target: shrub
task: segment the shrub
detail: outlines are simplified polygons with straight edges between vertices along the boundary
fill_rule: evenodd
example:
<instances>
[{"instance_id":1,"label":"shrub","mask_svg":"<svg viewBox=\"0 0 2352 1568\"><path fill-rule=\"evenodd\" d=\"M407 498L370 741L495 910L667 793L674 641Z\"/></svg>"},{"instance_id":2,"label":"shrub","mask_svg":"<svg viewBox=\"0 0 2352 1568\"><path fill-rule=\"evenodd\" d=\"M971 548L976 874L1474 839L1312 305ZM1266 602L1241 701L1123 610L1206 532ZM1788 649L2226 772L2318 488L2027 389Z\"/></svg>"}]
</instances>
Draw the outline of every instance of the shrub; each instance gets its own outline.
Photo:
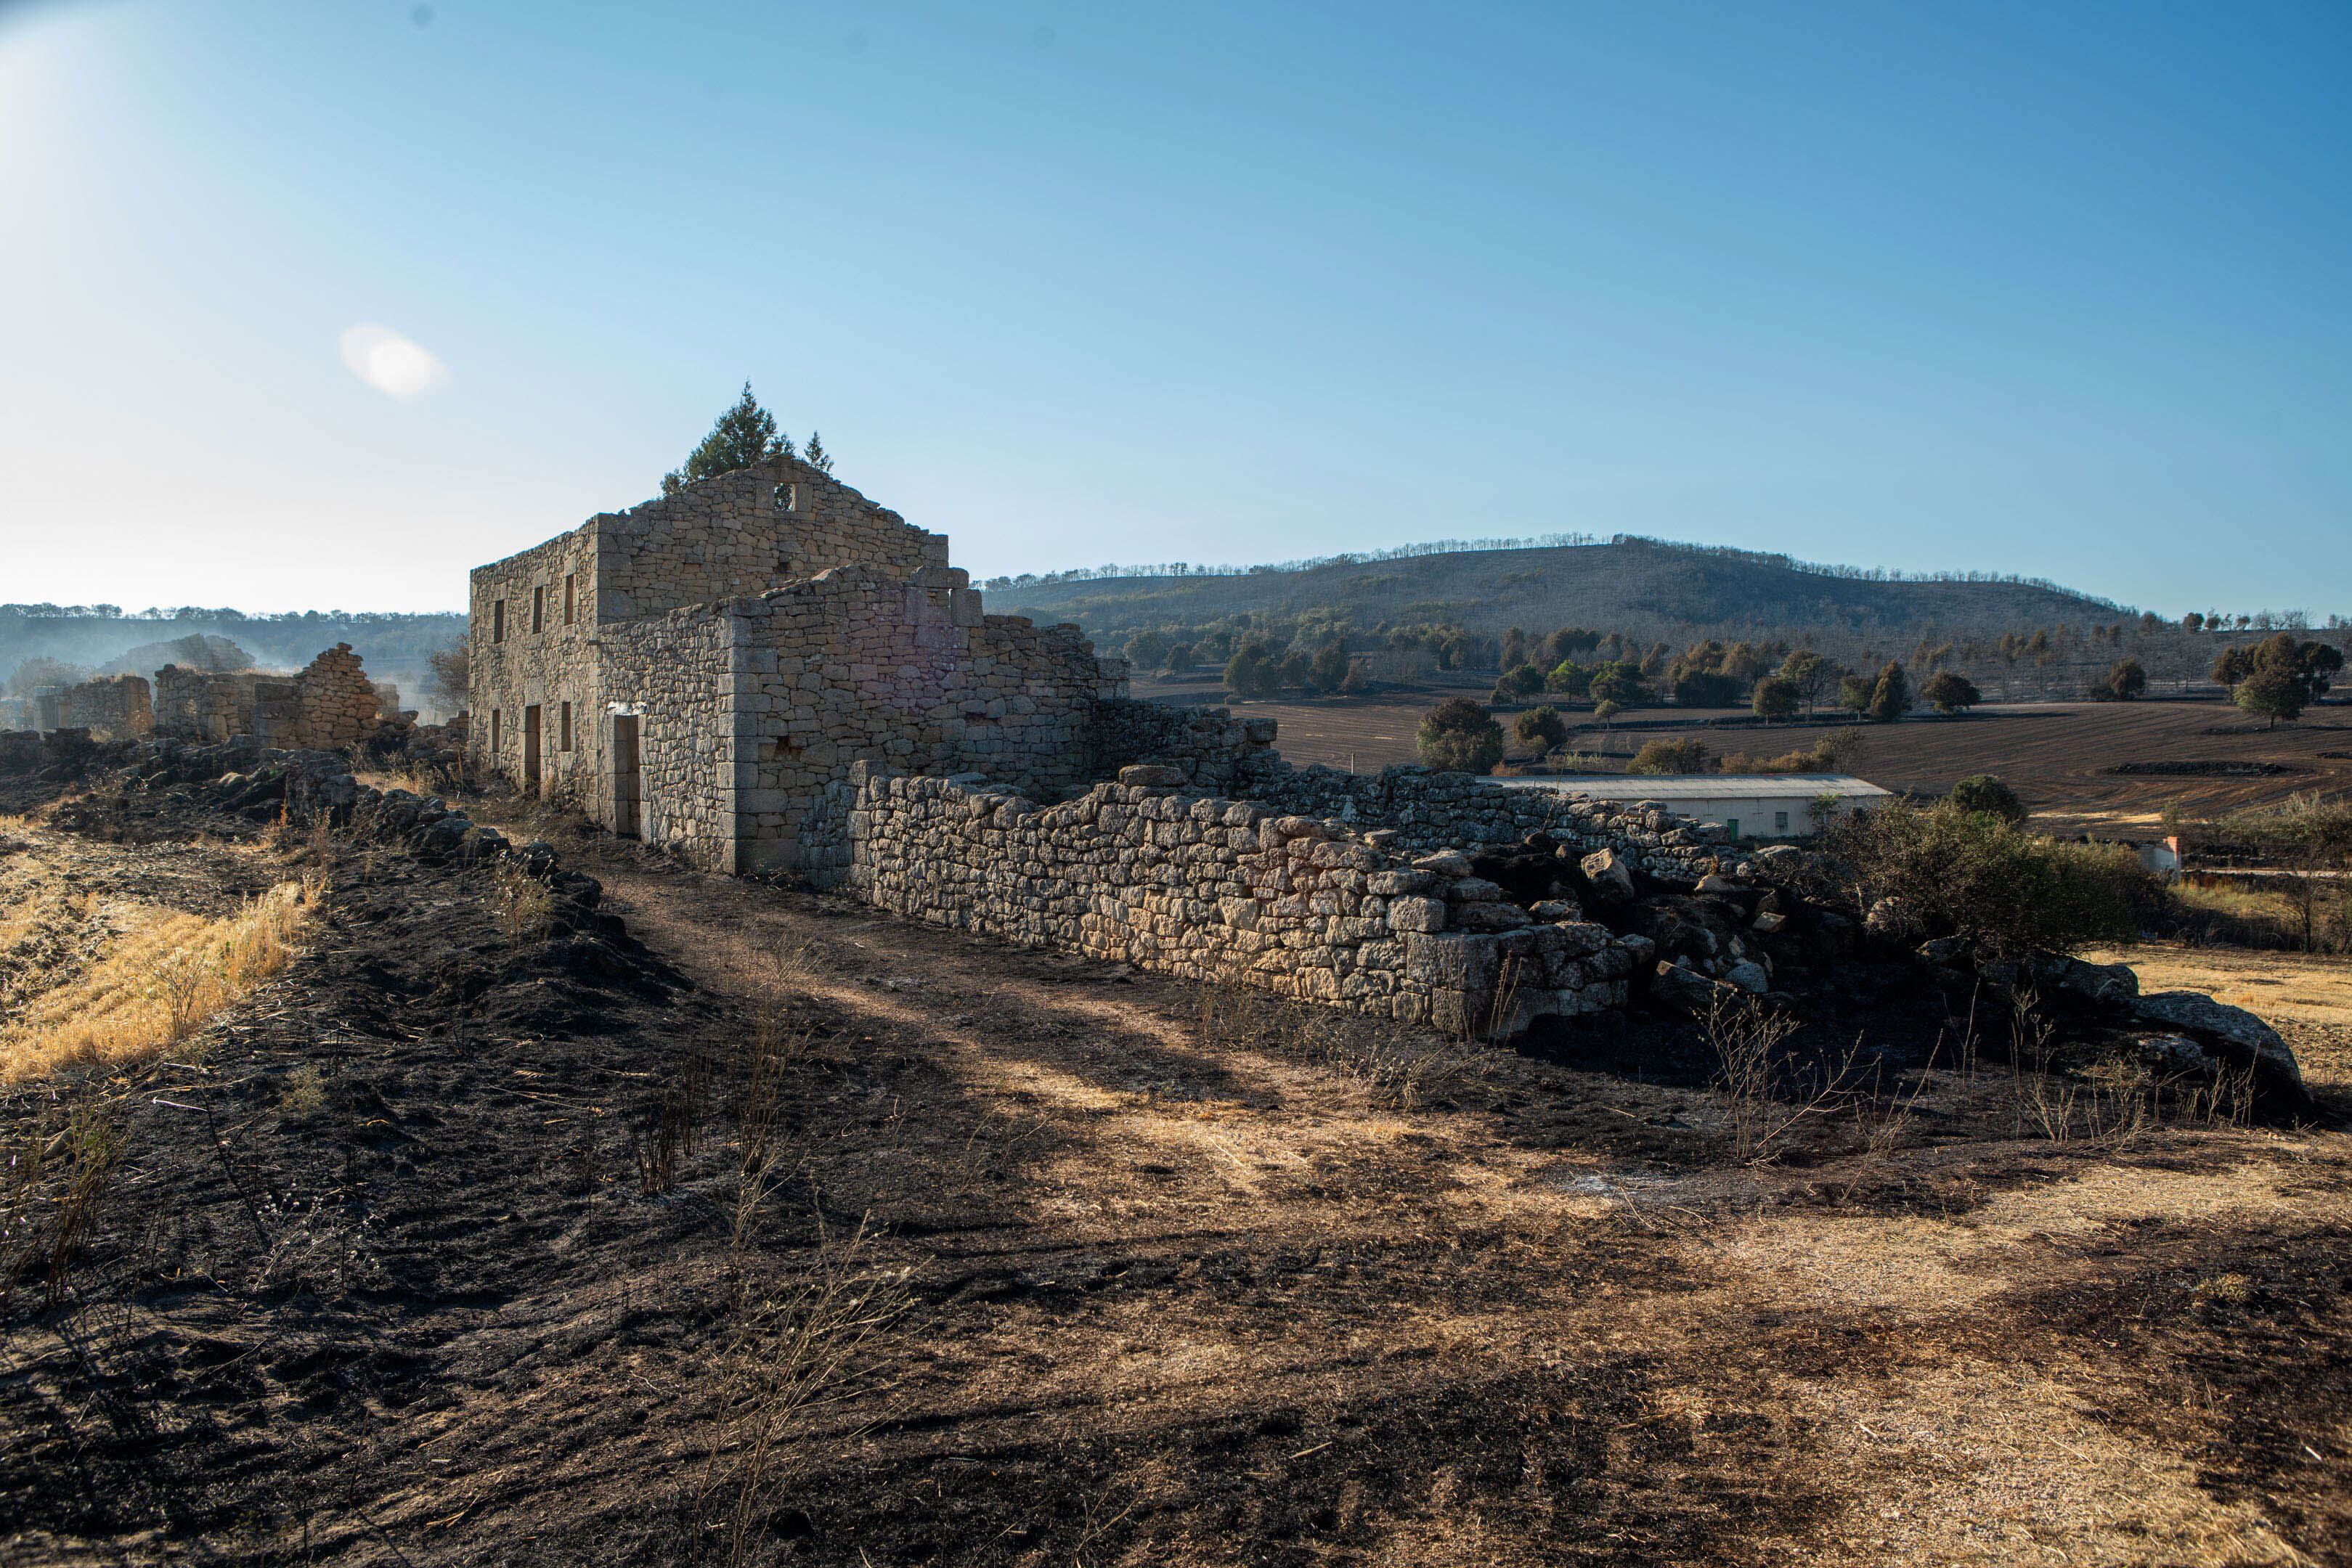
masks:
<instances>
[{"instance_id":1,"label":"shrub","mask_svg":"<svg viewBox=\"0 0 2352 1568\"><path fill-rule=\"evenodd\" d=\"M1843 818L1830 829L1830 848L1857 869L1861 908L1882 897L1895 897L1937 934L1959 936L1983 956L2016 958L2038 952L2070 953L2090 943L2137 937L2140 913L2160 905L2160 888L2127 847L2060 842L2025 831L1994 815L1963 809L1948 800L1923 810L1899 801Z\"/></svg>"},{"instance_id":2,"label":"shrub","mask_svg":"<svg viewBox=\"0 0 2352 1568\"><path fill-rule=\"evenodd\" d=\"M1566 742L1569 732L1567 725L1556 708L1547 705L1520 715L1516 721L1515 731L1519 740L1547 752Z\"/></svg>"},{"instance_id":3,"label":"shrub","mask_svg":"<svg viewBox=\"0 0 2352 1568\"><path fill-rule=\"evenodd\" d=\"M1627 765L1627 773L1657 775L1702 773L1707 771L1709 753L1706 745L1696 737L1680 741L1659 739L1645 743Z\"/></svg>"},{"instance_id":4,"label":"shrub","mask_svg":"<svg viewBox=\"0 0 2352 1568\"><path fill-rule=\"evenodd\" d=\"M2135 658L2126 657L2116 662L2104 677L2093 685L2090 694L2095 701L2129 701L2137 699L2146 693L2147 679L2144 666Z\"/></svg>"},{"instance_id":5,"label":"shrub","mask_svg":"<svg viewBox=\"0 0 2352 1568\"><path fill-rule=\"evenodd\" d=\"M2021 825L2027 819L2027 810L2015 791L1996 776L1979 774L1965 777L1957 783L1948 798L1960 810L1987 814L2013 825Z\"/></svg>"},{"instance_id":6,"label":"shrub","mask_svg":"<svg viewBox=\"0 0 2352 1568\"><path fill-rule=\"evenodd\" d=\"M1505 747L1503 731L1486 708L1466 697L1455 697L1442 704L1424 717L1417 730L1417 747L1423 763L1440 770L1486 774L1501 759Z\"/></svg>"}]
</instances>

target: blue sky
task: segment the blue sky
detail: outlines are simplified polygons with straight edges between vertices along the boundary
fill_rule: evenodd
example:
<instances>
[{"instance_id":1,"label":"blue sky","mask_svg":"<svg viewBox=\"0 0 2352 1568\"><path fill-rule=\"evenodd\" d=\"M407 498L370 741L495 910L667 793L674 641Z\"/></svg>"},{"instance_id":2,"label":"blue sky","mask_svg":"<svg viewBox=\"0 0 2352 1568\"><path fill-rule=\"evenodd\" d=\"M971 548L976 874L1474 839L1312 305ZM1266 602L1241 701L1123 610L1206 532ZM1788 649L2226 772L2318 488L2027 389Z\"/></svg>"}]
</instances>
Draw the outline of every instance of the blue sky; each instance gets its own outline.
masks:
<instances>
[{"instance_id":1,"label":"blue sky","mask_svg":"<svg viewBox=\"0 0 2352 1568\"><path fill-rule=\"evenodd\" d=\"M820 427L845 480L952 540L974 576L1113 561L1275 559L1449 536L1629 530L1862 564L2021 570L2159 609L2352 608L2352 7L2323 5L699 5L21 0L0 7L0 599L404 609L459 607L466 568L649 496L747 376L794 435ZM367 326L421 347L380 390L346 364L345 335Z\"/></svg>"}]
</instances>

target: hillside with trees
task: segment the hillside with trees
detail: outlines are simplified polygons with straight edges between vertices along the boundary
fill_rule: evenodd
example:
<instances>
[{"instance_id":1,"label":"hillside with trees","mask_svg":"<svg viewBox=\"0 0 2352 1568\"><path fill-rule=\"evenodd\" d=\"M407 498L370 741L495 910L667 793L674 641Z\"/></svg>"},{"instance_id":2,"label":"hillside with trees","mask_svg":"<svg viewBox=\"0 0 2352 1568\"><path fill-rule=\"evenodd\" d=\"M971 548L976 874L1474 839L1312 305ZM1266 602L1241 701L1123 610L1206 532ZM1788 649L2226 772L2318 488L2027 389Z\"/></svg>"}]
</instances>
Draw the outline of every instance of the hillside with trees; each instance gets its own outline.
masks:
<instances>
[{"instance_id":1,"label":"hillside with trees","mask_svg":"<svg viewBox=\"0 0 2352 1568\"><path fill-rule=\"evenodd\" d=\"M2303 613L2198 612L2175 621L2044 581L1983 572L1922 577L1804 563L1787 557L1621 536L1605 542L1562 535L1537 541L1450 541L1381 554L1240 570L1177 563L1138 569L1104 568L985 581L992 610L1081 624L1103 649L1125 653L1139 674L1223 671L1235 695L1346 689L1446 671L1498 672L1497 700L1549 694L1698 706L1748 704L1759 680L1801 652L1791 684L1770 686L1759 711L1769 716L1816 705L1841 688L1823 671L1874 676L1897 662L1917 681L1950 673L1925 700L1949 713L1981 700L2097 697L2107 701L2210 685L2215 655L2230 635L2308 626ZM2331 617L2326 640L2342 643L2341 617ZM1907 706L1911 692L1889 690L1887 699Z\"/></svg>"}]
</instances>

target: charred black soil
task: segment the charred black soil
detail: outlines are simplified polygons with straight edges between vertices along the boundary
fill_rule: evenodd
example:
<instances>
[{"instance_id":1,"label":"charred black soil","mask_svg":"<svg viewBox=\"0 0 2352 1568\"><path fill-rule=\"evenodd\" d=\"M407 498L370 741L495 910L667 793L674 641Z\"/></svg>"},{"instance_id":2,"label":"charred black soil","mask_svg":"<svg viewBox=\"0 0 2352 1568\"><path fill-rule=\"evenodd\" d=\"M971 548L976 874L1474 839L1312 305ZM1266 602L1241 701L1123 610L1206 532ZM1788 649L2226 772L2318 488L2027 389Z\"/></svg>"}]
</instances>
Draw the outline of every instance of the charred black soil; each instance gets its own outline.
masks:
<instances>
[{"instance_id":1,"label":"charred black soil","mask_svg":"<svg viewBox=\"0 0 2352 1568\"><path fill-rule=\"evenodd\" d=\"M557 842L602 894L322 834L256 839L252 816L168 789L94 794L36 824L122 878L217 862L257 884L298 863L332 883L303 957L174 1059L16 1084L0 1112L9 1150L44 1149L41 1223L101 1164L88 1223L16 1273L0 1364L0 1555L30 1563L1244 1563L2331 1562L2352 1551L2352 1239L2342 1221L2352 1146L2338 1131L2165 1119L2047 1134L2049 1094L2001 1063L1916 1070L1944 1022L1940 999L1893 1016L1867 997L1816 1024L1824 1060L1882 1050L1886 1064L1734 1158L1735 1117L1687 1024L1637 1019L1517 1054L890 922L830 899L697 875L587 837Z\"/></svg>"}]
</instances>

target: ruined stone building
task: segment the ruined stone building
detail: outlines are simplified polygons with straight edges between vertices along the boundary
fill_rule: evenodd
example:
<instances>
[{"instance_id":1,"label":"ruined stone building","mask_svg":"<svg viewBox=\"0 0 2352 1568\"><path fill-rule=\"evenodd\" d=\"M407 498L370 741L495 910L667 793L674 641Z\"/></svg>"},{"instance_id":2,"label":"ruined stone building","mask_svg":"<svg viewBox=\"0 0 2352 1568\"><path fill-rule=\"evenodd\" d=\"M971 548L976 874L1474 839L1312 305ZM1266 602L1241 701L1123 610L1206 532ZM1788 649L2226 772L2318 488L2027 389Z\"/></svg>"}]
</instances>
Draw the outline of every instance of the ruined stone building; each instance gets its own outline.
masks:
<instances>
[{"instance_id":1,"label":"ruined stone building","mask_svg":"<svg viewBox=\"0 0 2352 1568\"><path fill-rule=\"evenodd\" d=\"M123 741L153 735L214 743L247 736L267 747L338 750L364 741L387 724L413 723L415 715L399 709L396 687L370 681L351 644L339 643L294 674L251 669L218 671L166 664L150 679L134 674L104 676L69 685L39 688L25 698L0 701L0 732L47 733L66 729L83 731L98 741Z\"/></svg>"},{"instance_id":2,"label":"ruined stone building","mask_svg":"<svg viewBox=\"0 0 2352 1568\"><path fill-rule=\"evenodd\" d=\"M854 761L919 773L977 773L1034 793L1054 795L1079 782L1159 718L1129 711L1124 663L1098 661L1078 630L986 614L965 573L948 565L947 542L797 460L777 459L586 524L471 574L471 737L490 768L526 791L560 795L619 833L672 845L716 870L835 872L847 865L846 788Z\"/></svg>"}]
</instances>

